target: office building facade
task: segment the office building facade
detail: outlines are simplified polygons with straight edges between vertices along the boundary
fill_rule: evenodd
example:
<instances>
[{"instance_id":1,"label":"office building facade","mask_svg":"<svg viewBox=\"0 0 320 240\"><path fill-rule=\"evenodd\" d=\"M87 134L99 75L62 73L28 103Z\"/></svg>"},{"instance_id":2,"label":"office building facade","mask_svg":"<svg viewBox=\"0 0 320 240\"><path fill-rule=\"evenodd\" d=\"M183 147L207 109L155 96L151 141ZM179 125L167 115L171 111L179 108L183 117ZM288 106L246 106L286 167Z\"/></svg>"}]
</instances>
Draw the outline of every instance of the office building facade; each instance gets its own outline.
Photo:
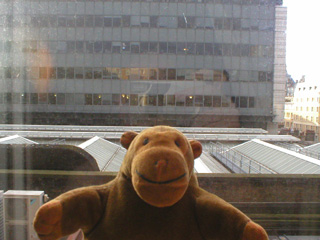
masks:
<instances>
[{"instance_id":1,"label":"office building facade","mask_svg":"<svg viewBox=\"0 0 320 240\"><path fill-rule=\"evenodd\" d=\"M137 1L38 1L16 0L18 1L1 1L0 14L0 95L1 123L63 124L122 125L144 125L167 124L175 126L258 127L270 128L283 118L286 75L285 68L285 41L286 9L279 0L222 0L192 1L185 0L156 1L149 0Z\"/></svg>"}]
</instances>

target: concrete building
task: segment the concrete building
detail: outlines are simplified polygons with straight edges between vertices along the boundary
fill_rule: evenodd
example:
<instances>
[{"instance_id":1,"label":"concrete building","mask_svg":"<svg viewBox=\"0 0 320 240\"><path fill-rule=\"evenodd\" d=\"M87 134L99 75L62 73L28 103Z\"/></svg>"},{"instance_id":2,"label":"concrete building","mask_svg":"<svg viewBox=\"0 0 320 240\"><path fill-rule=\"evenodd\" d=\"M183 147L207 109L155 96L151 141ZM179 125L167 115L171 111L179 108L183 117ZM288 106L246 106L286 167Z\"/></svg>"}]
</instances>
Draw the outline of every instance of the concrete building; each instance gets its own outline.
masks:
<instances>
[{"instance_id":1,"label":"concrete building","mask_svg":"<svg viewBox=\"0 0 320 240\"><path fill-rule=\"evenodd\" d=\"M212 0L202 1L182 0L162 1L158 0L132 1L57 1L16 0L18 1L0 1L0 123L60 124L105 125L145 125L166 124L177 126L254 127L261 127L273 133L283 118L286 76L285 65L285 49L286 9L279 0Z\"/></svg>"},{"instance_id":2,"label":"concrete building","mask_svg":"<svg viewBox=\"0 0 320 240\"><path fill-rule=\"evenodd\" d=\"M320 83L312 83L303 80L298 83L295 89L294 96L292 99L292 101L286 102L285 109L285 127L289 129L293 132L294 131L302 137L303 139L311 141L318 141L320 132L319 124L320 98Z\"/></svg>"}]
</instances>

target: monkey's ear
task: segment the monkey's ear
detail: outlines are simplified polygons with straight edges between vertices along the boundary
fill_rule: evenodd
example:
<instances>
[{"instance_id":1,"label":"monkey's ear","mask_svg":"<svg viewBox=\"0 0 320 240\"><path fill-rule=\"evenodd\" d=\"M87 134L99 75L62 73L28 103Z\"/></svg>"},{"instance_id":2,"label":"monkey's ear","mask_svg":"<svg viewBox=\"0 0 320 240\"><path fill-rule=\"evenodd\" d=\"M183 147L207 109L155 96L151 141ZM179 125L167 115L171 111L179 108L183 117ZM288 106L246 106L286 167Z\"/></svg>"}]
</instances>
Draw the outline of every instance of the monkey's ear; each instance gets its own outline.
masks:
<instances>
[{"instance_id":1,"label":"monkey's ear","mask_svg":"<svg viewBox=\"0 0 320 240\"><path fill-rule=\"evenodd\" d=\"M194 159L199 158L202 153L202 147L201 143L195 140L189 140L193 153L194 157Z\"/></svg>"},{"instance_id":2,"label":"monkey's ear","mask_svg":"<svg viewBox=\"0 0 320 240\"><path fill-rule=\"evenodd\" d=\"M133 140L138 134L138 133L131 131L127 131L129 132L126 132L122 135L120 140L121 144L124 148L128 149L130 145Z\"/></svg>"}]
</instances>

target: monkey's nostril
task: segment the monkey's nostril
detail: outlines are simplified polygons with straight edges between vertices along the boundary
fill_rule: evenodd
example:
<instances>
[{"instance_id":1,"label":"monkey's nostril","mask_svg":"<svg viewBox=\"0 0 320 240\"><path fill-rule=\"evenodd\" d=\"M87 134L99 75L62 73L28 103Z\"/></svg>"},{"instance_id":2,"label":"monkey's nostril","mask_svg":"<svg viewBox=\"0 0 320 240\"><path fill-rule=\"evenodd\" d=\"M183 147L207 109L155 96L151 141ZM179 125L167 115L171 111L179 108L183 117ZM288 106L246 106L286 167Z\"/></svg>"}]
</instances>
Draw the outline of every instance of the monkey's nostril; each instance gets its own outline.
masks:
<instances>
[{"instance_id":1,"label":"monkey's nostril","mask_svg":"<svg viewBox=\"0 0 320 240\"><path fill-rule=\"evenodd\" d=\"M156 167L158 168L162 168L166 166L167 164L167 160L159 160L155 162Z\"/></svg>"}]
</instances>

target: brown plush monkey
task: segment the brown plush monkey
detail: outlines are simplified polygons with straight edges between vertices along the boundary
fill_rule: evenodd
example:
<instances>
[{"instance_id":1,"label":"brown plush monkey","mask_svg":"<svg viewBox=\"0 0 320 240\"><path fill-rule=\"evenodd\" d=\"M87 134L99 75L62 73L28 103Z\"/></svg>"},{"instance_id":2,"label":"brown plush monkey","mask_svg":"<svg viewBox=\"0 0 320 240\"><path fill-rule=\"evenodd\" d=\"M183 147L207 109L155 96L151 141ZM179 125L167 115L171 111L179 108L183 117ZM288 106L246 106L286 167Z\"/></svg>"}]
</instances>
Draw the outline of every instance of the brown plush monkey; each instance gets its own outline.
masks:
<instances>
[{"instance_id":1,"label":"brown plush monkey","mask_svg":"<svg viewBox=\"0 0 320 240\"><path fill-rule=\"evenodd\" d=\"M35 229L42 240L53 240L72 233L81 228L87 239L96 240L208 240L268 240L267 234L262 227L250 220L247 216L231 205L213 194L207 192L199 187L193 170L194 160L202 154L202 145L197 141L192 140L188 141L184 135L176 129L165 126L157 126L143 131L139 134L134 132L125 132L121 138L121 144L128 150L117 177L112 181L104 185L87 187L76 189L63 194L42 206L37 213L34 222Z\"/></svg>"}]
</instances>

